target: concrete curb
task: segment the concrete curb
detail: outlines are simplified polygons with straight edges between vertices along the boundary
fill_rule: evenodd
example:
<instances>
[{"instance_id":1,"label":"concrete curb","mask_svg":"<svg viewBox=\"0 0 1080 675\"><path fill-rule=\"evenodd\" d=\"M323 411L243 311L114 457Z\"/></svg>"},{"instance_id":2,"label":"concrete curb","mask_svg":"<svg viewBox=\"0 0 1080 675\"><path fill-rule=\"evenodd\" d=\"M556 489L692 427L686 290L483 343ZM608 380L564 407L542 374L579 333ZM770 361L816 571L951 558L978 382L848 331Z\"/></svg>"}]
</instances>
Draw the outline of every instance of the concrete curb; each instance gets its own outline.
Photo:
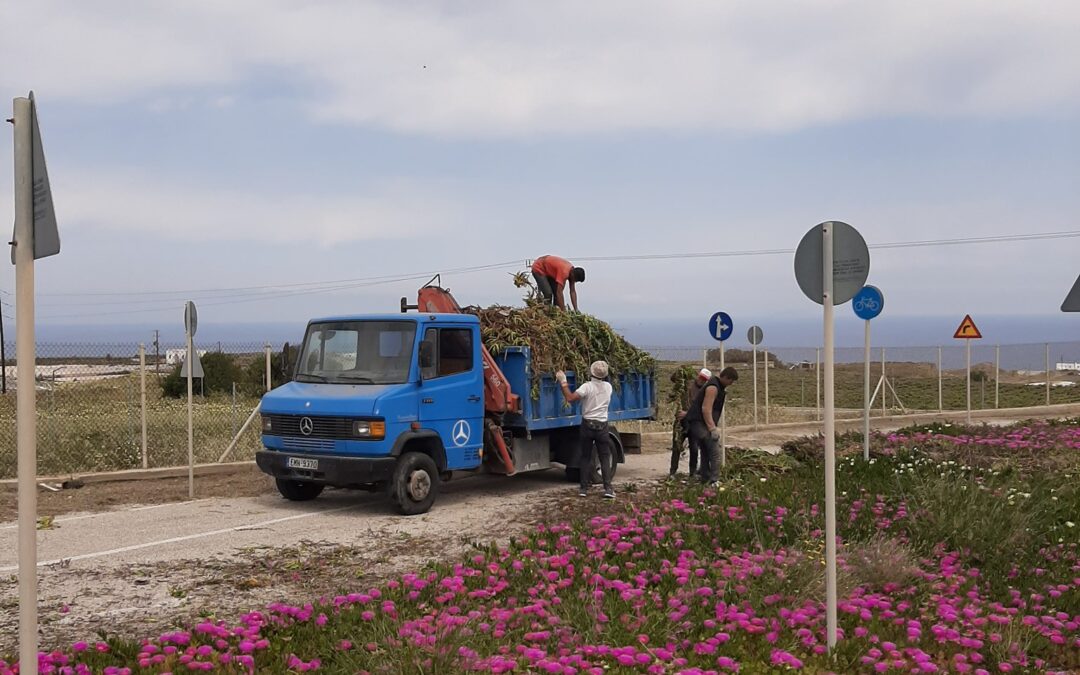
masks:
<instances>
[{"instance_id":1,"label":"concrete curb","mask_svg":"<svg viewBox=\"0 0 1080 675\"><path fill-rule=\"evenodd\" d=\"M188 473L188 466L140 469L109 472L91 473L76 473L59 476L38 477L35 482L42 483L48 483L61 482L77 478L86 484L151 479L186 477ZM253 460L233 462L195 465L194 472L196 476L202 476L228 473L237 468L255 465ZM17 479L4 479L0 481L0 486L17 486Z\"/></svg>"}]
</instances>

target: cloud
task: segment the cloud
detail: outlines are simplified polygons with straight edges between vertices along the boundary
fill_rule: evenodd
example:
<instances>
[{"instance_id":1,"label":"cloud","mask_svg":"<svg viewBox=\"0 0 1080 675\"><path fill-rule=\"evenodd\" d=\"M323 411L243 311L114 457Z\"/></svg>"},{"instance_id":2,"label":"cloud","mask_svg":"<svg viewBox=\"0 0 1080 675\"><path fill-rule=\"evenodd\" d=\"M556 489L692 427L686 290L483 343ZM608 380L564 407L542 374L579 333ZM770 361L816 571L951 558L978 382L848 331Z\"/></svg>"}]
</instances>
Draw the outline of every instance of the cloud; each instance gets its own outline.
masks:
<instances>
[{"instance_id":1,"label":"cloud","mask_svg":"<svg viewBox=\"0 0 1080 675\"><path fill-rule=\"evenodd\" d=\"M1080 5L1067 0L1027 3L998 0L840 2L753 3L608 1L486 2L464 4L324 1L298 4L281 0L190 1L179 5L125 1L87 3L5 3L0 22L13 27L0 50L5 65L0 85L15 92L33 86L55 98L95 103L156 98L178 90L208 88L216 99L269 74L316 120L412 133L452 137L523 137L651 129L773 131L886 116L950 117L1075 113L1080 97L1080 40Z\"/></svg>"},{"instance_id":2,"label":"cloud","mask_svg":"<svg viewBox=\"0 0 1080 675\"><path fill-rule=\"evenodd\" d=\"M457 222L455 204L441 196L438 188L399 181L387 181L358 194L267 193L187 184L160 178L152 179L133 173L110 173L78 171L54 179L54 191L69 227L87 227L119 234L139 233L169 241L259 241L265 243L308 243L323 246L349 242L408 239Z\"/></svg>"}]
</instances>

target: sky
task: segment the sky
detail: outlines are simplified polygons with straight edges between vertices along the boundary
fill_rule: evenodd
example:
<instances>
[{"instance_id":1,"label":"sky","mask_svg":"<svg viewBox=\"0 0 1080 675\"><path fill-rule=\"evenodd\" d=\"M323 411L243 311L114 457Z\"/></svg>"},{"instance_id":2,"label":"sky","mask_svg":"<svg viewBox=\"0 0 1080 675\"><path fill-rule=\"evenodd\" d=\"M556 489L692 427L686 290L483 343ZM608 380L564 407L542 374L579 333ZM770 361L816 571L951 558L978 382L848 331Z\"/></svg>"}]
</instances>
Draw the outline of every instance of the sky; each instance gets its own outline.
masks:
<instances>
[{"instance_id":1,"label":"sky","mask_svg":"<svg viewBox=\"0 0 1080 675\"><path fill-rule=\"evenodd\" d=\"M180 331L184 299L198 302L201 323L230 325L303 322L316 315L395 311L399 301L437 272L464 305L519 302L510 274L541 254L560 254L588 269L581 308L618 325L697 326L721 308L743 325L816 321L821 309L798 291L791 252L808 229L825 220L843 220L858 229L871 247L870 282L882 288L892 326L909 317L1015 317L1033 329L1063 330L1058 308L1080 271L1080 238L909 248L874 248L896 242L1080 231L1080 4L1071 1L681 2L378 2L242 0L169 3L56 1L0 3L0 90L13 98L34 89L62 240L62 253L36 264L39 326L157 326ZM779 254L604 262L589 258L764 250ZM12 212L12 167L0 161L0 211ZM14 273L8 265L0 274L3 314L13 318ZM702 338L681 327L667 342L697 344ZM11 135L2 135L0 152L11 157Z\"/></svg>"}]
</instances>

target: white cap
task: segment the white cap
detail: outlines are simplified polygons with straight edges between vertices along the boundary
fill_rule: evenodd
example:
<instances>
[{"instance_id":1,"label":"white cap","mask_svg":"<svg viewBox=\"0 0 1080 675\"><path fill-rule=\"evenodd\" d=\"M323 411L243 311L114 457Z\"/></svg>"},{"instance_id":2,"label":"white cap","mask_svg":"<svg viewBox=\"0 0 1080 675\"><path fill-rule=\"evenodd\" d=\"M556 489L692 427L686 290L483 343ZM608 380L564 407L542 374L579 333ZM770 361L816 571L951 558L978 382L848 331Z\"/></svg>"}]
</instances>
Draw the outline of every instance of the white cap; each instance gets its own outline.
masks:
<instances>
[{"instance_id":1,"label":"white cap","mask_svg":"<svg viewBox=\"0 0 1080 675\"><path fill-rule=\"evenodd\" d=\"M596 361L591 365L590 370L592 377L599 379L603 379L607 377L609 373L609 365L604 361Z\"/></svg>"},{"instance_id":2,"label":"white cap","mask_svg":"<svg viewBox=\"0 0 1080 675\"><path fill-rule=\"evenodd\" d=\"M698 376L701 378L706 380L712 377L712 374L710 370L706 368L699 369Z\"/></svg>"}]
</instances>

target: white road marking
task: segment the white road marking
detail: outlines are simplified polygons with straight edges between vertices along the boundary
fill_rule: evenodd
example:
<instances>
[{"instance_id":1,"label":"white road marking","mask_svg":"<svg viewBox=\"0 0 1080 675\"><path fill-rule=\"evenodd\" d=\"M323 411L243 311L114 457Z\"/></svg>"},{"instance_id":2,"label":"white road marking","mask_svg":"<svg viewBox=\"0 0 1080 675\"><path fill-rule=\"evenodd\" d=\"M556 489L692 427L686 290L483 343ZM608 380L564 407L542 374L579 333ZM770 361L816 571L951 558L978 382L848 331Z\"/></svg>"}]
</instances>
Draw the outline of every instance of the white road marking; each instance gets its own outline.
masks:
<instances>
[{"instance_id":1,"label":"white road marking","mask_svg":"<svg viewBox=\"0 0 1080 675\"><path fill-rule=\"evenodd\" d=\"M108 556L153 547L258 528L279 523L348 510L359 505L354 505L294 515L253 523L244 524L222 529L133 545L58 559L37 562L38 567L49 566ZM17 565L0 568L0 573L6 573L19 570Z\"/></svg>"},{"instance_id":2,"label":"white road marking","mask_svg":"<svg viewBox=\"0 0 1080 675\"><path fill-rule=\"evenodd\" d=\"M209 498L200 499L141 506L127 509L120 509L87 514L65 518L54 519L53 523L58 524L91 518L101 517L116 514L123 514L166 507L198 503L211 500ZM16 529L18 526L17 522L9 525L0 526L0 530Z\"/></svg>"}]
</instances>

